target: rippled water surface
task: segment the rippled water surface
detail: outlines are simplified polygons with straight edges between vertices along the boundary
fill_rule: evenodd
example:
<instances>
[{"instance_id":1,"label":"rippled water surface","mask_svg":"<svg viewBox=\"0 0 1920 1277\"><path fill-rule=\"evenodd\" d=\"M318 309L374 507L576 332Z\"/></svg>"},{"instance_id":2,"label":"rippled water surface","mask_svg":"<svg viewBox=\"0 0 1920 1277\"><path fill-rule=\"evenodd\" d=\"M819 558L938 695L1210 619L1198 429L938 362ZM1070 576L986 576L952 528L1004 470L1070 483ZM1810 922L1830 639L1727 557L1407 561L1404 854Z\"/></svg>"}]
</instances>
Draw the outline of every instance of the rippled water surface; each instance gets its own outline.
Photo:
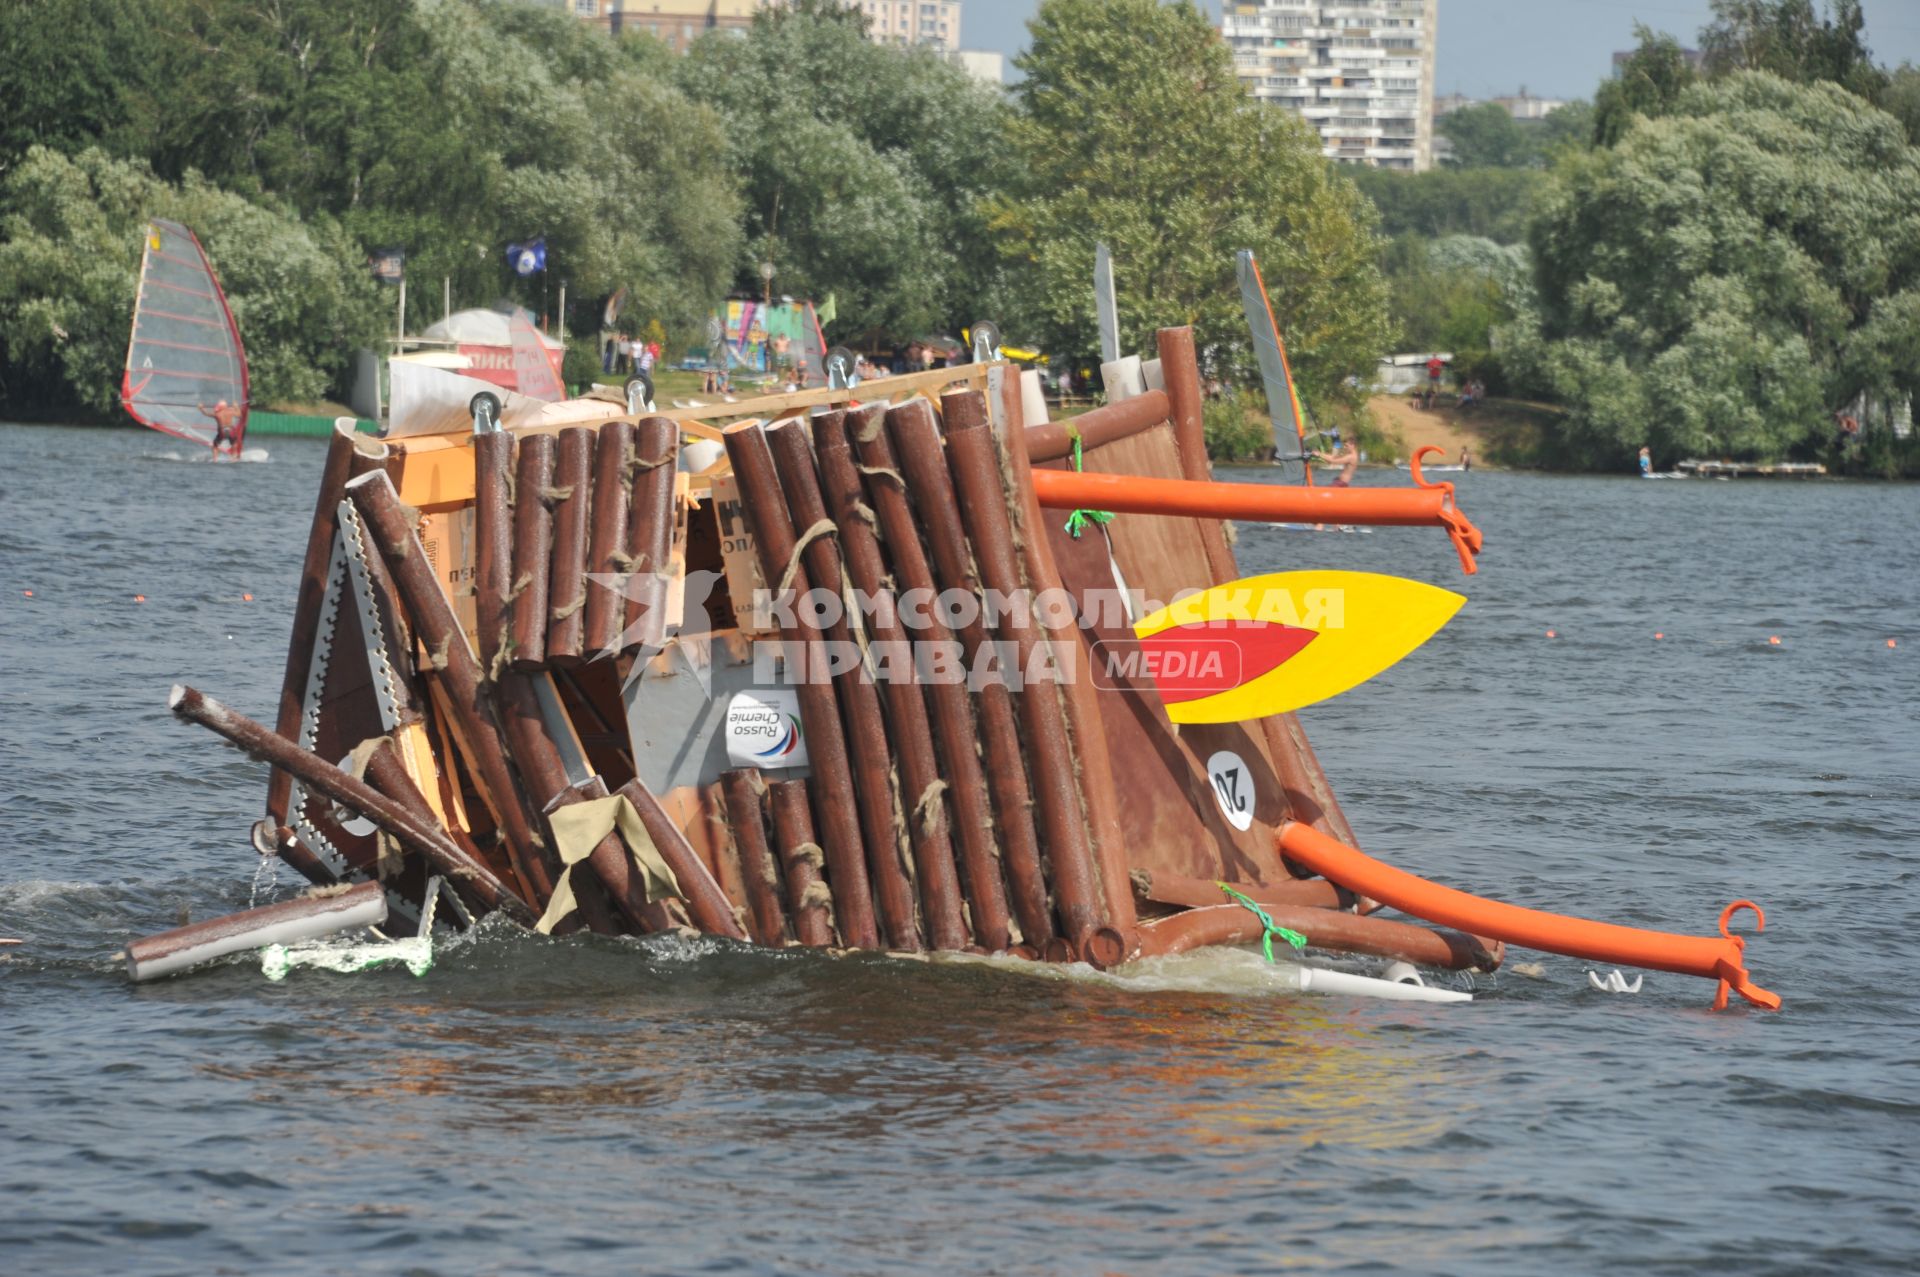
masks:
<instances>
[{"instance_id":1,"label":"rippled water surface","mask_svg":"<svg viewBox=\"0 0 1920 1277\"><path fill-rule=\"evenodd\" d=\"M1110 980L953 964L744 952L701 943L540 940L488 929L445 946L431 973L296 974L275 986L245 963L134 989L110 958L127 938L248 903L264 771L165 712L176 679L271 718L322 444L274 439L266 463L217 468L148 433L7 427L0 479L0 933L26 940L0 959L0 1272L841 1273L1864 1273L1920 1268L1920 908L1920 488L1466 475L1460 500L1488 538L1481 575L1463 579L1437 531L1306 534L1242 527L1239 554L1247 571L1319 566L1394 571L1463 590L1472 601L1441 635L1389 674L1303 716L1360 838L1377 856L1473 891L1630 924L1706 934L1727 901L1749 895L1768 909L1749 960L1785 1011L1711 1013L1709 982L1652 973L1638 997L1594 992L1578 961L1521 952L1466 1005L1429 1006L1293 996L1254 953L1203 954ZM260 896L294 889L286 870Z\"/></svg>"}]
</instances>

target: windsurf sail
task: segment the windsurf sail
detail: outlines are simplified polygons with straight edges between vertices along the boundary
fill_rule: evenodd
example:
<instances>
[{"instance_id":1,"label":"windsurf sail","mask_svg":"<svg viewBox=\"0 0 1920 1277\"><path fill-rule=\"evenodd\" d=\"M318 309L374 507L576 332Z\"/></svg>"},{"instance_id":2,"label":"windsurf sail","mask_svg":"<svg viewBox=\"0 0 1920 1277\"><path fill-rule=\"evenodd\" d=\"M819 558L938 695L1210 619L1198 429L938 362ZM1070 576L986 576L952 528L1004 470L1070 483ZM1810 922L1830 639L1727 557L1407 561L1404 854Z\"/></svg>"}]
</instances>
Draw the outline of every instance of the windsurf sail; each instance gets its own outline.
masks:
<instances>
[{"instance_id":1,"label":"windsurf sail","mask_svg":"<svg viewBox=\"0 0 1920 1277\"><path fill-rule=\"evenodd\" d=\"M1120 358L1117 312L1110 251L1105 243L1096 243L1094 282L1095 303L1102 363L1112 363Z\"/></svg>"},{"instance_id":2,"label":"windsurf sail","mask_svg":"<svg viewBox=\"0 0 1920 1277\"><path fill-rule=\"evenodd\" d=\"M508 322L517 393L548 402L557 402L566 396L546 347L526 310L519 307Z\"/></svg>"},{"instance_id":3,"label":"windsurf sail","mask_svg":"<svg viewBox=\"0 0 1920 1277\"><path fill-rule=\"evenodd\" d=\"M121 395L122 406L141 424L207 446L214 444L224 417L228 423L226 451L238 455L248 418L249 375L241 338L210 263L193 231L178 223L154 218L148 225Z\"/></svg>"},{"instance_id":4,"label":"windsurf sail","mask_svg":"<svg viewBox=\"0 0 1920 1277\"><path fill-rule=\"evenodd\" d=\"M1251 250L1240 250L1236 255L1236 269L1245 313L1266 394L1277 454L1288 478L1303 478L1308 487L1313 485L1311 466L1304 459L1307 452L1304 415L1292 378L1285 350L1255 258Z\"/></svg>"},{"instance_id":5,"label":"windsurf sail","mask_svg":"<svg viewBox=\"0 0 1920 1277\"><path fill-rule=\"evenodd\" d=\"M805 313L802 328L802 357L808 385L814 387L826 386L827 382L827 370L826 363L827 347L821 325L813 303L809 300L805 305Z\"/></svg>"}]
</instances>

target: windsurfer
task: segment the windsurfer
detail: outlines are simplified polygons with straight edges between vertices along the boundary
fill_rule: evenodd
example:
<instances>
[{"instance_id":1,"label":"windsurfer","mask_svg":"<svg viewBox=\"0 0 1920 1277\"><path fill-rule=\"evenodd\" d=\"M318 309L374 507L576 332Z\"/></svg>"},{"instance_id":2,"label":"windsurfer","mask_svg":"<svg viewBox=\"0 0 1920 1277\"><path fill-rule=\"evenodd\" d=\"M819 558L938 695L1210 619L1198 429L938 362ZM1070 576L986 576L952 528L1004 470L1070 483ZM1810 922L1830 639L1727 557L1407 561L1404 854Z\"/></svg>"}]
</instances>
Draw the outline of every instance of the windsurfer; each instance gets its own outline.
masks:
<instances>
[{"instance_id":1,"label":"windsurfer","mask_svg":"<svg viewBox=\"0 0 1920 1277\"><path fill-rule=\"evenodd\" d=\"M1327 465L1340 467L1340 471L1331 482L1332 487L1346 487L1350 484L1358 465L1359 455L1354 445L1349 442L1338 443L1338 450L1334 452L1316 452L1312 454L1314 459Z\"/></svg>"},{"instance_id":2,"label":"windsurfer","mask_svg":"<svg viewBox=\"0 0 1920 1277\"><path fill-rule=\"evenodd\" d=\"M213 420L215 424L215 433L211 443L212 452L216 456L224 455L236 456L238 452L238 430L239 409L223 399L218 401L210 408L205 403L198 405L199 411Z\"/></svg>"}]
</instances>

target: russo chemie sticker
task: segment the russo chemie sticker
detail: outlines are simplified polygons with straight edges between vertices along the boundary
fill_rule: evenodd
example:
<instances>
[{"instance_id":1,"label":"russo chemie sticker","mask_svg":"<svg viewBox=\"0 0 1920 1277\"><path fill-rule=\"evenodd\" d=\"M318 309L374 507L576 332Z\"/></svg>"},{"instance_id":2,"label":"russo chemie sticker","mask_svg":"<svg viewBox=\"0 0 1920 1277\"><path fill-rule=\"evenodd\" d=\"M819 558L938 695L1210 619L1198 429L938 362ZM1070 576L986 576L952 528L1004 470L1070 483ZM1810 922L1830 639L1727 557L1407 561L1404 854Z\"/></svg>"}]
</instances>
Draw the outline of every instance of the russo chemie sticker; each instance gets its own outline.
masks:
<instances>
[{"instance_id":1,"label":"russo chemie sticker","mask_svg":"<svg viewBox=\"0 0 1920 1277\"><path fill-rule=\"evenodd\" d=\"M798 694L790 689L764 689L737 693L728 704L725 723L725 737L729 760L733 766L775 770L807 767L808 753L800 718Z\"/></svg>"}]
</instances>

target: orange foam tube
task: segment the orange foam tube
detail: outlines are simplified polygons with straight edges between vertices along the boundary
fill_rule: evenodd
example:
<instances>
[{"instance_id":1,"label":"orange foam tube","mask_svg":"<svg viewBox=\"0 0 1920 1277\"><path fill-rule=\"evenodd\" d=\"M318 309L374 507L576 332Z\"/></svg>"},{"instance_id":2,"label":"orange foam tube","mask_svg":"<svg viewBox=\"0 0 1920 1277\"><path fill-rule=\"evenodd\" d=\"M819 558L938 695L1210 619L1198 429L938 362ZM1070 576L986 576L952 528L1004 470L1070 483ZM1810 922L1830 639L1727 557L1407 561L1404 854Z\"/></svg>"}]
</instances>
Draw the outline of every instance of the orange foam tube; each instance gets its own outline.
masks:
<instances>
[{"instance_id":1,"label":"orange foam tube","mask_svg":"<svg viewBox=\"0 0 1920 1277\"><path fill-rule=\"evenodd\" d=\"M1720 981L1714 1008L1724 1008L1730 989L1762 1009L1778 1009L1780 997L1753 984L1743 963L1744 941L1727 933L1728 920L1738 908L1753 908L1764 931L1764 915L1749 901L1734 902L1721 913L1719 937L1684 936L1592 921L1514 906L1455 890L1391 867L1304 824L1287 821L1275 838L1283 854L1336 884L1424 920L1530 948L1592 960L1698 976Z\"/></svg>"}]
</instances>

